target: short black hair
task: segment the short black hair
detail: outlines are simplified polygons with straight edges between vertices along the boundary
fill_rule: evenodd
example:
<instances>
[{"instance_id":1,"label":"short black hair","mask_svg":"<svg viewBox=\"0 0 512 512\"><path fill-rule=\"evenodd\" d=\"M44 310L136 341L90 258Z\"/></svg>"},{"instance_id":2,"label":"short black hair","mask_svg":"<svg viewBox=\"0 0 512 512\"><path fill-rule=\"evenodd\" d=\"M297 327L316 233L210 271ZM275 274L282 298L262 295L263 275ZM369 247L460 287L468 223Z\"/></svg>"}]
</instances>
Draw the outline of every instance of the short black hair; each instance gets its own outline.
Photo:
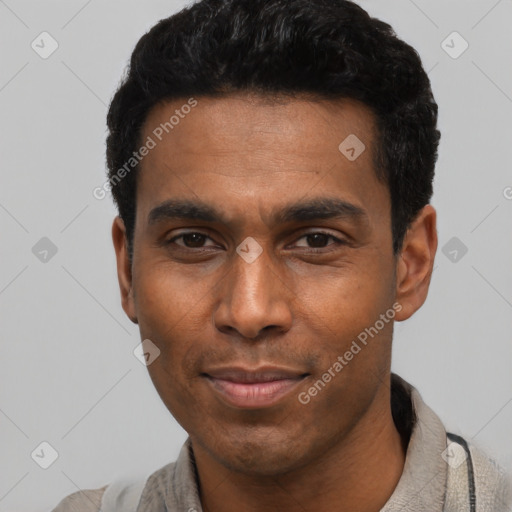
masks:
<instances>
[{"instance_id":1,"label":"short black hair","mask_svg":"<svg viewBox=\"0 0 512 512\"><path fill-rule=\"evenodd\" d=\"M370 107L374 115L378 139L373 149L375 171L379 180L388 185L391 202L391 226L394 255L400 251L408 227L432 196L434 172L440 135L437 129L437 105L433 97L429 79L415 50L397 37L390 25L369 15L364 9L349 0L201 0L160 21L138 41L120 85L113 97L108 111L107 164L112 193L126 228L130 257L132 253L136 206L137 164L119 180L119 172L141 144L142 128L150 110L162 102L193 97L218 97L240 92L257 93L271 98L283 95L293 98L301 94L329 100L348 98L359 101Z\"/></svg>"}]
</instances>

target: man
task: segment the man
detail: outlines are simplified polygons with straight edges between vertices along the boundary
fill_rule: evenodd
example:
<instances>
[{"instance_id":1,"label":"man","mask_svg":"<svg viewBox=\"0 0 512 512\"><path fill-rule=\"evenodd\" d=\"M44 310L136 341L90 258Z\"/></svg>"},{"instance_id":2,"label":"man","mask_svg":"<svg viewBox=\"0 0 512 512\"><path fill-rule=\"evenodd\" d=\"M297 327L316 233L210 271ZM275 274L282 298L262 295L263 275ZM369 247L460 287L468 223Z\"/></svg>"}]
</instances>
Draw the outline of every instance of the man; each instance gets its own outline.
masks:
<instances>
[{"instance_id":1,"label":"man","mask_svg":"<svg viewBox=\"0 0 512 512\"><path fill-rule=\"evenodd\" d=\"M67 496L54 511L76 510L252 512L269 511L511 511L508 478L492 460L462 438L449 433L413 387L390 371L393 323L411 317L426 300L437 246L436 213L430 203L439 136L436 104L417 52L396 37L390 26L373 18L352 2L340 0L203 0L164 20L142 37L132 55L129 72L112 101L108 116L107 157L111 189L120 212L112 228L123 308L130 319L139 325L150 376L164 404L189 435L177 461L154 472L146 481L125 485L121 482Z\"/></svg>"}]
</instances>

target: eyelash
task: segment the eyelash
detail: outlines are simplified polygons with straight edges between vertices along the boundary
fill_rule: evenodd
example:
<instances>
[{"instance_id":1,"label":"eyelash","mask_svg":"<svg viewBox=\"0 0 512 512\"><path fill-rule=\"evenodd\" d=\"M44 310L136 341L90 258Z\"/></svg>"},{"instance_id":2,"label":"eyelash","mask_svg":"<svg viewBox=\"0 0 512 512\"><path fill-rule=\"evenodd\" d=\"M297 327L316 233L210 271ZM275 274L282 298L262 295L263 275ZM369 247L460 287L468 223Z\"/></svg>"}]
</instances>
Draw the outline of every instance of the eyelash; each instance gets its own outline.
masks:
<instances>
[{"instance_id":1,"label":"eyelash","mask_svg":"<svg viewBox=\"0 0 512 512\"><path fill-rule=\"evenodd\" d=\"M335 244L330 244L324 248L305 248L306 250L302 252L311 253L315 253L319 254L324 253L328 253L334 249L327 249L331 245L338 246L343 245L347 245L347 242L336 237L329 233L321 231L307 232L297 239L297 241L308 236L320 234L325 236L335 241ZM209 236L203 233L194 231L189 231L176 236L165 242L165 245L170 245L174 244L178 246L180 251L187 252L196 252L205 251L205 248L200 247L198 248L191 248L175 244L175 241L184 237L184 236L191 235L195 234L200 235L208 239L212 240Z\"/></svg>"}]
</instances>

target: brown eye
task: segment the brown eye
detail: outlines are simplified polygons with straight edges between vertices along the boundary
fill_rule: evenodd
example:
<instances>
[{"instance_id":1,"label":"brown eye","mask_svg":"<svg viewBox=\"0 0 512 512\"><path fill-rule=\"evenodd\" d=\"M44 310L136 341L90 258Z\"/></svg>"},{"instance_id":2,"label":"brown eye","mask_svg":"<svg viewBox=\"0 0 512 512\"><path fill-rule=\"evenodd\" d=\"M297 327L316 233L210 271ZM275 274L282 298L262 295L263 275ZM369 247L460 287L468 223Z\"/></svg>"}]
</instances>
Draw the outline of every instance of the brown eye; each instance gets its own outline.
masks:
<instances>
[{"instance_id":1,"label":"brown eye","mask_svg":"<svg viewBox=\"0 0 512 512\"><path fill-rule=\"evenodd\" d=\"M171 239L166 243L169 245L175 243L180 247L191 248L189 249L199 248L203 248L205 241L210 238L206 235L199 232L190 232L188 233L183 233ZM183 243L176 243L176 240L180 240L178 239L183 239Z\"/></svg>"},{"instance_id":2,"label":"brown eye","mask_svg":"<svg viewBox=\"0 0 512 512\"><path fill-rule=\"evenodd\" d=\"M312 233L308 233L299 238L299 240L305 239L306 245L297 244L298 247L302 247L314 249L321 249L327 247L339 245L345 243L344 241L339 239L328 233L320 232L314 232ZM327 243L331 238L336 243Z\"/></svg>"},{"instance_id":3,"label":"brown eye","mask_svg":"<svg viewBox=\"0 0 512 512\"><path fill-rule=\"evenodd\" d=\"M316 248L320 248L325 247L330 238L333 238L328 235L321 233L317 233L313 234L310 234L305 237L308 242L312 247Z\"/></svg>"},{"instance_id":4,"label":"brown eye","mask_svg":"<svg viewBox=\"0 0 512 512\"><path fill-rule=\"evenodd\" d=\"M182 237L184 244L188 247L199 247L203 245L207 237L206 236L199 233L192 233L184 235Z\"/></svg>"}]
</instances>

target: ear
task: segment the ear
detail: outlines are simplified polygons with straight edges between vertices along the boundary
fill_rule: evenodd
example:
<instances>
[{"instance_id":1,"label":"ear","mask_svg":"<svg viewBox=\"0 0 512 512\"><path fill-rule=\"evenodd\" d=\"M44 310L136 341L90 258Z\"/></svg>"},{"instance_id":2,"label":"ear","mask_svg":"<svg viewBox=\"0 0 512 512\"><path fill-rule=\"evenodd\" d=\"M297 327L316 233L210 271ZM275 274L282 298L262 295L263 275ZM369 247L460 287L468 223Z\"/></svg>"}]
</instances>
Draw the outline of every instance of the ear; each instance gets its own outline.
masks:
<instances>
[{"instance_id":1,"label":"ear","mask_svg":"<svg viewBox=\"0 0 512 512\"><path fill-rule=\"evenodd\" d=\"M112 228L112 237L116 255L118 280L121 294L122 308L133 323L138 323L135 308L133 296L132 276L131 265L128 254L128 244L124 222L118 215L114 220Z\"/></svg>"},{"instance_id":2,"label":"ear","mask_svg":"<svg viewBox=\"0 0 512 512\"><path fill-rule=\"evenodd\" d=\"M395 314L395 320L402 321L412 316L424 303L428 293L438 241L436 227L436 211L429 203L419 213L409 228L405 236L402 248L397 260L396 279L396 300L403 308Z\"/></svg>"}]
</instances>

